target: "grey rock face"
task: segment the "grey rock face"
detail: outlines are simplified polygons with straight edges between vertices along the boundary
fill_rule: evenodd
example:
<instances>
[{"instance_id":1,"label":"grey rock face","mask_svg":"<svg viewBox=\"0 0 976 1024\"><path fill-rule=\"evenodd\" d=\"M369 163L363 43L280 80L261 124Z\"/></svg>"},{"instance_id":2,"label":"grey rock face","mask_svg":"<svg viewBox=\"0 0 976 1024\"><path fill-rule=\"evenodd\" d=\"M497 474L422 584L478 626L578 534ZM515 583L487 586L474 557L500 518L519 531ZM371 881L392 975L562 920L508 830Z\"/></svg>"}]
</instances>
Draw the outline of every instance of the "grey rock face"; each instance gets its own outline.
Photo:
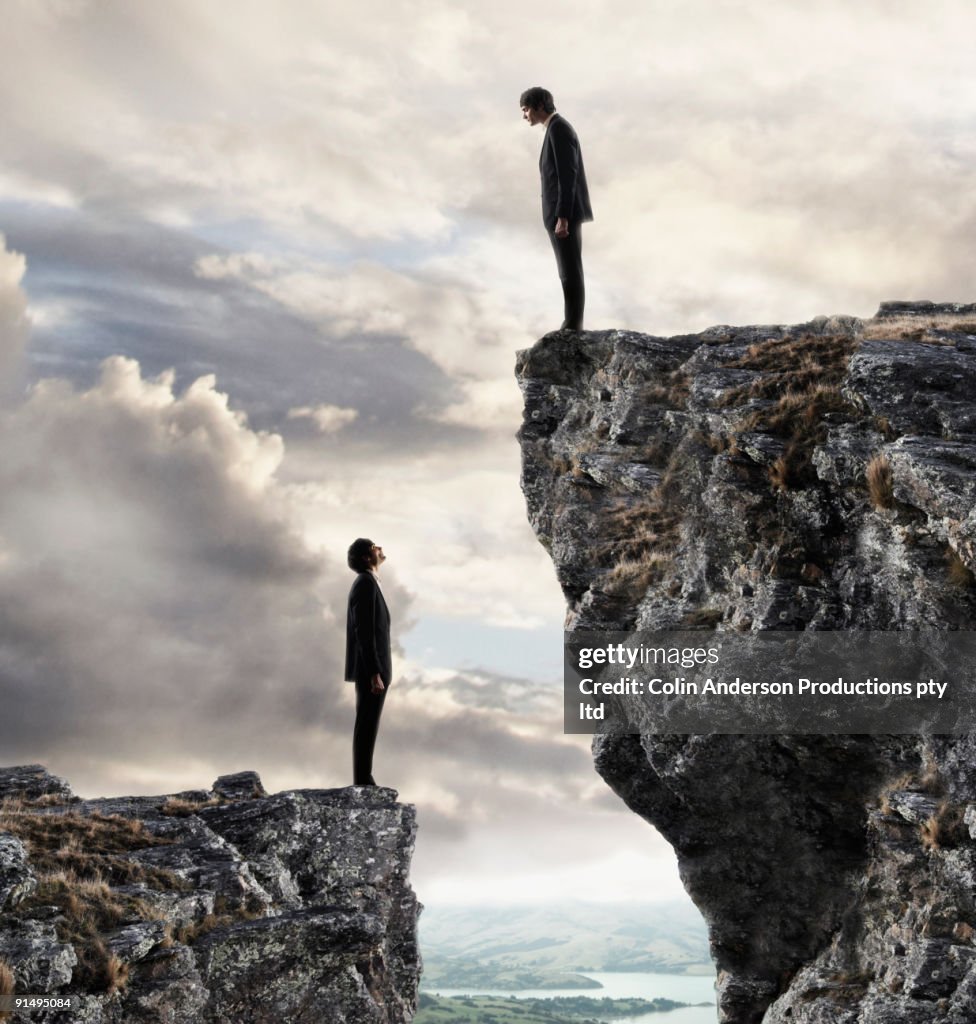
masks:
<instances>
[{"instance_id":1,"label":"grey rock face","mask_svg":"<svg viewBox=\"0 0 976 1024\"><path fill-rule=\"evenodd\" d=\"M248 799L266 796L265 790L257 773L253 771L246 771L219 777L213 784L212 789L214 793L229 800Z\"/></svg>"},{"instance_id":2,"label":"grey rock face","mask_svg":"<svg viewBox=\"0 0 976 1024\"><path fill-rule=\"evenodd\" d=\"M81 801L28 803L7 819L11 828L35 837L23 842L11 833L0 832L0 959L13 969L18 992L35 994L86 993L81 1010L70 1017L81 1024L157 1024L235 1024L329 1022L336 1024L408 1024L415 1012L421 966L415 928L420 909L407 878L416 832L414 808L398 803L395 790L374 788L293 791L267 796L255 772L220 778L213 789L168 796ZM96 899L112 904L114 925L100 929L97 947L67 933L74 927L63 892L31 864L30 845L39 858L52 822L92 822L114 838L113 852L97 863L109 882ZM0 770L0 777L39 779L38 767ZM87 867L68 871L67 887L81 893ZM23 1021L64 1022L66 1017L34 1011ZM79 982L82 959L86 962L87 991ZM128 830L125 820L142 823Z\"/></svg>"},{"instance_id":3,"label":"grey rock face","mask_svg":"<svg viewBox=\"0 0 976 1024\"><path fill-rule=\"evenodd\" d=\"M25 847L16 837L4 832L0 832L0 911L15 906L36 889L36 880L30 867Z\"/></svg>"},{"instance_id":4,"label":"grey rock face","mask_svg":"<svg viewBox=\"0 0 976 1024\"><path fill-rule=\"evenodd\" d=\"M54 992L61 990L70 983L73 969L77 962L77 956L70 944L59 941L55 926L50 923L27 919L14 922L0 933L0 958L13 968L20 990L30 994Z\"/></svg>"},{"instance_id":5,"label":"grey rock face","mask_svg":"<svg viewBox=\"0 0 976 1024\"><path fill-rule=\"evenodd\" d=\"M169 840L168 844L137 851L132 856L140 865L171 873L189 885L195 893L209 893L214 901L219 901L224 909L236 912L244 910L266 912L275 902L256 879L251 866L235 847L207 827L197 815L186 817L152 817L147 808L140 812L139 818L155 836Z\"/></svg>"},{"instance_id":6,"label":"grey rock face","mask_svg":"<svg viewBox=\"0 0 976 1024\"><path fill-rule=\"evenodd\" d=\"M731 630L973 628L976 623L976 306L887 303L872 322L834 316L795 326L718 327L694 336L660 338L619 331L550 334L518 356L517 374L525 401L522 484L531 524L552 558L568 604L568 628L614 630L704 628ZM720 1019L729 1024L976 1022L976 742L973 737L861 736L601 735L594 739L595 766L615 791L674 845L684 883L708 922L718 977Z\"/></svg>"},{"instance_id":7,"label":"grey rock face","mask_svg":"<svg viewBox=\"0 0 976 1024\"><path fill-rule=\"evenodd\" d=\"M65 780L48 772L43 765L31 765L0 768L0 800L15 798L30 800L39 800L46 797L51 797L67 803L74 798L70 788Z\"/></svg>"}]
</instances>

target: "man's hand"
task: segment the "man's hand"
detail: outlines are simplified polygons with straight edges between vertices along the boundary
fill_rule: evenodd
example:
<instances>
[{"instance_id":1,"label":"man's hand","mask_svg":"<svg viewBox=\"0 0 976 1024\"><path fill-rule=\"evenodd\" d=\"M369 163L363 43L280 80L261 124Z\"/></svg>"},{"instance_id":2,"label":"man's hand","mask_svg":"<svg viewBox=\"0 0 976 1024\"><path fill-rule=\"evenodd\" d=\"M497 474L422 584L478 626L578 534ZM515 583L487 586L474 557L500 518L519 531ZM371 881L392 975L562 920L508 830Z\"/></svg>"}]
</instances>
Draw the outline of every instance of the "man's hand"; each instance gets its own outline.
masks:
<instances>
[{"instance_id":1,"label":"man's hand","mask_svg":"<svg viewBox=\"0 0 976 1024\"><path fill-rule=\"evenodd\" d=\"M380 674L376 673L371 679L371 692L374 694L379 694L386 689Z\"/></svg>"},{"instance_id":2,"label":"man's hand","mask_svg":"<svg viewBox=\"0 0 976 1024\"><path fill-rule=\"evenodd\" d=\"M568 219L560 216L557 220L554 234L559 238L564 238L568 237L569 233Z\"/></svg>"}]
</instances>

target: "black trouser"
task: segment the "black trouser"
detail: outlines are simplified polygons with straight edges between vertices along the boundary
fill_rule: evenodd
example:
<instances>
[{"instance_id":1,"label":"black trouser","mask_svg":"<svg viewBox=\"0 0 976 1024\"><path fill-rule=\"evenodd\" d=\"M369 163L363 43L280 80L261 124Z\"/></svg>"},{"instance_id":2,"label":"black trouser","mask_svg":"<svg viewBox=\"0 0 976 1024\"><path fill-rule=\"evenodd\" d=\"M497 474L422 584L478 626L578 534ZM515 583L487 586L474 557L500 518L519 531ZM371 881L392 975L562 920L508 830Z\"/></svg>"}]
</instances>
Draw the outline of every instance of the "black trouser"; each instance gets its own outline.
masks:
<instances>
[{"instance_id":1,"label":"black trouser","mask_svg":"<svg viewBox=\"0 0 976 1024\"><path fill-rule=\"evenodd\" d=\"M564 321L561 327L576 330L582 330L585 295L582 256L581 222L569 222L569 235L565 238L558 238L553 230L548 231L555 255L564 297Z\"/></svg>"},{"instance_id":2,"label":"black trouser","mask_svg":"<svg viewBox=\"0 0 976 1024\"><path fill-rule=\"evenodd\" d=\"M356 714L353 738L353 757L354 785L375 785L372 775L372 760L382 711L388 687L378 694L372 692L370 679L357 679L355 683L356 693Z\"/></svg>"}]
</instances>

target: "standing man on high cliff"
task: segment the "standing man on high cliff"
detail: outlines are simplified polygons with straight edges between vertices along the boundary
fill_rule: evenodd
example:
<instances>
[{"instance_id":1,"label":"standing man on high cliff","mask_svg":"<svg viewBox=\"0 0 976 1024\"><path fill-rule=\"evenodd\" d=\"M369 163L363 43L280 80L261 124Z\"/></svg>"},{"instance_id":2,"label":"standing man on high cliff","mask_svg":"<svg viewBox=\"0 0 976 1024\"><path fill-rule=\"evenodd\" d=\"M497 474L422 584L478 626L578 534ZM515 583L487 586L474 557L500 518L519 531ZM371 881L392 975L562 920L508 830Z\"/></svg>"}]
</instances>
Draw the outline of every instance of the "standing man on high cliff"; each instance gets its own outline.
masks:
<instances>
[{"instance_id":1,"label":"standing man on high cliff","mask_svg":"<svg viewBox=\"0 0 976 1024\"><path fill-rule=\"evenodd\" d=\"M540 123L546 129L539 163L541 179L543 221L553 246L564 297L564 320L560 329L582 330L585 294L581 247L581 224L593 220L579 140L571 125L556 112L552 95L549 91L537 86L524 91L519 99L523 117L531 127Z\"/></svg>"},{"instance_id":2,"label":"standing man on high cliff","mask_svg":"<svg viewBox=\"0 0 976 1024\"><path fill-rule=\"evenodd\" d=\"M366 538L358 538L350 546L347 557L348 566L357 574L348 597L345 679L356 684L356 714L353 738L353 765L354 785L376 786L372 771L373 754L381 715L387 692L392 679L392 667L389 612L378 581L378 569L386 558L381 547Z\"/></svg>"}]
</instances>

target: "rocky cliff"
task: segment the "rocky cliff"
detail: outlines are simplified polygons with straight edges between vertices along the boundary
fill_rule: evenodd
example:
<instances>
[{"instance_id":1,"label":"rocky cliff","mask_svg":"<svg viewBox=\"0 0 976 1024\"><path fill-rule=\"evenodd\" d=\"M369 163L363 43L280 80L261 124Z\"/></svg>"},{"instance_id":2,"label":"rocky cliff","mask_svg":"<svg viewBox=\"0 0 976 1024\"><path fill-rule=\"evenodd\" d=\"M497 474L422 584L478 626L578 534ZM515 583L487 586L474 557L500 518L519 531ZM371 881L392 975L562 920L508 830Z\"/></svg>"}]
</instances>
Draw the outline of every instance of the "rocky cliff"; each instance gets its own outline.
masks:
<instances>
[{"instance_id":1,"label":"rocky cliff","mask_svg":"<svg viewBox=\"0 0 976 1024\"><path fill-rule=\"evenodd\" d=\"M793 326L716 327L696 335L663 338L621 331L550 334L518 357L517 374L525 401L522 481L532 527L551 555L568 604L567 625L576 629L845 630L973 629L976 618L976 306L886 303L871 321L836 315ZM673 843L686 887L706 918L719 980L720 1020L737 1024L910 1024L976 1021L976 740L973 736L601 735L594 738L595 766L618 795Z\"/></svg>"},{"instance_id":2,"label":"rocky cliff","mask_svg":"<svg viewBox=\"0 0 976 1024\"><path fill-rule=\"evenodd\" d=\"M415 927L420 907L407 881L416 828L414 808L397 803L395 791L381 787L289 791L267 796L255 772L222 777L210 789L166 796L79 800L64 782L35 765L0 770L0 994L84 995L76 1010L15 1013L9 1020L74 1024L259 1024L406 1024L415 1013L420 965Z\"/></svg>"}]
</instances>

